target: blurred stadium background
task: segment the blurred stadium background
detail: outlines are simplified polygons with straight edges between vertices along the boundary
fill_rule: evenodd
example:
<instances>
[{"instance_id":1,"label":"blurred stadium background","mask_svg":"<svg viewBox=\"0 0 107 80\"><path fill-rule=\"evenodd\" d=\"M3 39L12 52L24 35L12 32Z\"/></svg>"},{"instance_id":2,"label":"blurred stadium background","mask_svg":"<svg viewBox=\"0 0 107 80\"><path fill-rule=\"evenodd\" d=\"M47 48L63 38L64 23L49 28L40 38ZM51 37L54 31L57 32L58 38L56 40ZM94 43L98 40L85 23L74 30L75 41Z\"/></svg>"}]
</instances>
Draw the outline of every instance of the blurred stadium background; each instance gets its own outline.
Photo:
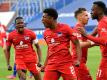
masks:
<instances>
[{"instance_id":1,"label":"blurred stadium background","mask_svg":"<svg viewBox=\"0 0 107 80\"><path fill-rule=\"evenodd\" d=\"M85 7L89 12L90 13L92 5L92 3L95 1L99 1L97 0L0 0L0 22L7 27L7 32L10 32L15 29L14 23L14 19L18 16L20 16L24 18L27 28L31 29L36 33L38 38L40 42L40 44L44 44L43 40L41 39L43 39L43 35L44 27L41 21L42 13L42 12L45 8L52 7L56 9L57 9L57 10L59 14L58 22L65 23L66 23L72 27L76 24L76 19L74 17L74 11L80 7ZM94 61L95 61L96 65L99 63L97 59L101 58L97 56L100 54L93 55L95 54L97 50L97 53L99 53L98 48L93 48L90 52L94 54L89 55L92 57L88 59L93 62ZM97 24L97 22L93 20L90 19L88 24L86 25L86 29L88 33L92 32L92 31ZM92 64L93 66L94 64L95 63L91 63L87 64L91 67L91 70L93 70ZM107 0L100 0L106 3L107 5ZM6 79L0 78L0 80L8 80ZM94 72L91 73L94 74L95 77L95 69ZM0 73L2 73L1 70ZM96 61L95 59L96 56ZM94 51L95 49L96 51ZM0 52L2 52L1 50ZM94 56L94 60L93 59Z\"/></svg>"},{"instance_id":2,"label":"blurred stadium background","mask_svg":"<svg viewBox=\"0 0 107 80\"><path fill-rule=\"evenodd\" d=\"M67 23L68 24L72 27L75 25L76 21L76 20L73 15L74 15L73 12L80 7L85 7L89 12L90 14L91 8L93 1L98 1L96 0L0 0L0 14L5 13L4 16L0 16L0 22L4 22L2 24L6 25L8 28L9 33L10 31L14 30L15 26L14 28L14 19L16 16L20 16L23 17L28 28L29 28L35 31L39 39L43 38L42 37L43 32L44 28L43 24L41 22L42 12L45 8L52 7L56 9L57 9L57 10L59 14L59 16L58 21L63 23ZM96 26L97 22L90 19L88 25L87 24L86 29L88 32L92 31L95 26ZM100 0L103 1L106 3L107 3L107 0ZM11 13L11 18L9 13L10 12L13 12L13 14ZM7 24L4 23L8 22L7 23ZM6 14L7 11L7 16ZM9 18L10 16L10 20Z\"/></svg>"}]
</instances>

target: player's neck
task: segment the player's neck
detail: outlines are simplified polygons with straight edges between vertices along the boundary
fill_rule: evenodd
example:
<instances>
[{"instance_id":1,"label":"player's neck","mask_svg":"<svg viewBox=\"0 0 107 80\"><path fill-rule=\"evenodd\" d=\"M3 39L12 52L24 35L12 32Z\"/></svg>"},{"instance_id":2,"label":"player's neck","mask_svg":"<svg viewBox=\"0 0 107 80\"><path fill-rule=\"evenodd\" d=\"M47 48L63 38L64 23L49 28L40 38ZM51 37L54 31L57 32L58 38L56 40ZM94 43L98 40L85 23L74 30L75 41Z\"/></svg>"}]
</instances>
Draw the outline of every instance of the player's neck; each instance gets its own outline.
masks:
<instances>
[{"instance_id":1,"label":"player's neck","mask_svg":"<svg viewBox=\"0 0 107 80\"><path fill-rule=\"evenodd\" d=\"M100 15L99 15L97 20L100 21L104 16L104 14Z\"/></svg>"},{"instance_id":2,"label":"player's neck","mask_svg":"<svg viewBox=\"0 0 107 80\"><path fill-rule=\"evenodd\" d=\"M86 25L84 24L80 21L79 21L76 23L81 25L81 27L84 27Z\"/></svg>"},{"instance_id":3,"label":"player's neck","mask_svg":"<svg viewBox=\"0 0 107 80\"><path fill-rule=\"evenodd\" d=\"M20 32L17 30L16 29L17 33L22 34L24 34L24 30L23 32Z\"/></svg>"},{"instance_id":4,"label":"player's neck","mask_svg":"<svg viewBox=\"0 0 107 80\"><path fill-rule=\"evenodd\" d=\"M53 23L51 27L52 30L55 30L57 27L57 22L56 21L54 22Z\"/></svg>"}]
</instances>

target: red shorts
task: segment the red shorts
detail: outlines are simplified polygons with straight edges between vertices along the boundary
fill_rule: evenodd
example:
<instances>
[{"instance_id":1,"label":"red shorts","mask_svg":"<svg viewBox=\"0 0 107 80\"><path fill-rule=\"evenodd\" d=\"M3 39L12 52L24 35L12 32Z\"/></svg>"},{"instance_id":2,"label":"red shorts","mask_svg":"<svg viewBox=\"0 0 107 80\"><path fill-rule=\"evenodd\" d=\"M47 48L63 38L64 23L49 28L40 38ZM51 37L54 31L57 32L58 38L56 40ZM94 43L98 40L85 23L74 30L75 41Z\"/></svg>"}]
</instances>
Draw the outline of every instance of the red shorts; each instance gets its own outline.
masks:
<instances>
[{"instance_id":1,"label":"red shorts","mask_svg":"<svg viewBox=\"0 0 107 80\"><path fill-rule=\"evenodd\" d=\"M51 80L49 79L54 80L58 80L61 75L63 79L66 80L70 80L77 79L74 68L72 64L73 63L65 63L60 65L58 64L47 65L44 73L44 79L42 80Z\"/></svg>"},{"instance_id":2,"label":"red shorts","mask_svg":"<svg viewBox=\"0 0 107 80\"><path fill-rule=\"evenodd\" d=\"M16 69L19 70L27 70L27 69L32 72L32 73L37 74L38 72L36 68L36 59L35 61L27 62L22 59L16 59L15 61L16 65Z\"/></svg>"},{"instance_id":3,"label":"red shorts","mask_svg":"<svg viewBox=\"0 0 107 80\"><path fill-rule=\"evenodd\" d=\"M92 80L92 78L90 74L88 69L87 68L87 67L85 63L81 63L79 67L75 67L76 75L77 73L78 80Z\"/></svg>"},{"instance_id":4,"label":"red shorts","mask_svg":"<svg viewBox=\"0 0 107 80\"><path fill-rule=\"evenodd\" d=\"M97 72L96 79L97 80L107 80L107 60L102 60L99 68Z\"/></svg>"}]
</instances>

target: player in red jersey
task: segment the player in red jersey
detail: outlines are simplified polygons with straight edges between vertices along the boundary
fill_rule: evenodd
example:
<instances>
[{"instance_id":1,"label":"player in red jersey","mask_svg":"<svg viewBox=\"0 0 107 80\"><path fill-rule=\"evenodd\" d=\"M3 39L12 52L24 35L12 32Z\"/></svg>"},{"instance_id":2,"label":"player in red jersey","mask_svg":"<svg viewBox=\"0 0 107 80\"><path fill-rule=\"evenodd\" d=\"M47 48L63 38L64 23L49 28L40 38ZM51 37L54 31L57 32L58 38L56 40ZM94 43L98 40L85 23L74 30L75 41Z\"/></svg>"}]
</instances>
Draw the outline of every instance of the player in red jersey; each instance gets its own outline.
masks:
<instances>
[{"instance_id":1,"label":"player in red jersey","mask_svg":"<svg viewBox=\"0 0 107 80\"><path fill-rule=\"evenodd\" d=\"M0 23L0 45L3 49L5 54L6 52L6 27Z\"/></svg>"},{"instance_id":2,"label":"player in red jersey","mask_svg":"<svg viewBox=\"0 0 107 80\"><path fill-rule=\"evenodd\" d=\"M82 55L81 62L79 67L75 67L78 79L79 80L92 80L91 76L88 69L86 65L87 59L88 48L94 46L94 43L90 41L85 37L78 33L78 32L77 28L80 27L85 28L85 26L88 22L89 18L87 10L84 8L77 8L79 9L75 11L75 17L77 20L76 26L72 29L74 29L74 33L73 33L76 37L77 35L78 40L79 38L80 45L82 49ZM76 58L76 54L74 51L73 56L73 60L74 62ZM72 47L72 49L75 49L75 47Z\"/></svg>"},{"instance_id":3,"label":"player in red jersey","mask_svg":"<svg viewBox=\"0 0 107 80\"><path fill-rule=\"evenodd\" d=\"M80 62L81 54L81 50L80 45L78 39L74 36L72 35L73 31L69 26L65 24L57 23L57 20L58 14L56 10L52 8L48 8L44 10L43 13L42 21L46 29L45 30L44 34L44 38L48 46L47 58L46 59L44 66L45 70L44 74L44 78L42 79L47 80L59 80L60 76L62 76L63 80L77 80L77 78L75 72L74 67L72 63L72 57L69 50L70 46L70 42L71 40L74 45L75 43L76 50L78 57L76 61L75 62L75 66L79 66Z\"/></svg>"},{"instance_id":4,"label":"player in red jersey","mask_svg":"<svg viewBox=\"0 0 107 80\"><path fill-rule=\"evenodd\" d=\"M20 80L26 80L26 70L28 69L34 76L35 80L41 80L41 78L38 70L37 69L36 64L39 64L41 59L41 52L38 42L37 44L36 36L34 32L28 29L23 28L25 27L24 21L22 17L18 17L15 19L16 29L17 30L15 30L10 33L9 33L7 41L7 51L6 56L7 60L7 64L9 67L10 69L10 50L12 43L15 49L15 60L17 72ZM36 54L34 49L33 48L33 43L36 46L37 50L38 57Z\"/></svg>"},{"instance_id":5,"label":"player in red jersey","mask_svg":"<svg viewBox=\"0 0 107 80\"><path fill-rule=\"evenodd\" d=\"M97 19L98 23L97 29L98 37L94 37L90 35L87 35L84 29L82 28L78 28L79 32L87 38L91 40L100 45L100 48L102 53L102 57L101 61L97 74L97 79L95 80L107 80L107 16L104 15L105 9L106 9L106 5L101 1L97 1L93 3L92 11L91 15L92 19Z\"/></svg>"}]
</instances>

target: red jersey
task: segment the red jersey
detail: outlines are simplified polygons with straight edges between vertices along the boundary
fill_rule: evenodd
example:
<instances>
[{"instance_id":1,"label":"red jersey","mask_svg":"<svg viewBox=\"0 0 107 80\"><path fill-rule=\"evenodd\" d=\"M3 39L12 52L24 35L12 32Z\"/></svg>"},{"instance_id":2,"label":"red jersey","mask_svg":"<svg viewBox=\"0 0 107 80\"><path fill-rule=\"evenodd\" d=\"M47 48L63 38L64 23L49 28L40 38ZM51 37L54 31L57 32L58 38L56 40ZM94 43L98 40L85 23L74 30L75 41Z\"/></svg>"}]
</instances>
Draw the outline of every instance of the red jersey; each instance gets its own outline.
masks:
<instances>
[{"instance_id":1,"label":"red jersey","mask_svg":"<svg viewBox=\"0 0 107 80\"><path fill-rule=\"evenodd\" d=\"M4 40L6 37L6 27L5 26L0 24L0 46L4 47L2 46L4 46Z\"/></svg>"},{"instance_id":2,"label":"red jersey","mask_svg":"<svg viewBox=\"0 0 107 80\"><path fill-rule=\"evenodd\" d=\"M87 38L78 33L77 29L78 27L82 27L81 24L75 24L77 25L73 28L74 30L73 36L74 35L80 40L84 42L85 41L87 41ZM84 47L83 49L82 47L82 55L81 62L86 63L87 59L87 57L88 47ZM74 44L72 48L72 49L74 53L73 54L73 55L74 61L77 55L76 54Z\"/></svg>"},{"instance_id":3,"label":"red jersey","mask_svg":"<svg viewBox=\"0 0 107 80\"><path fill-rule=\"evenodd\" d=\"M60 63L71 62L72 60L72 58L69 50L70 46L70 39L72 41L73 40L77 40L77 38L72 35L73 31L68 25L64 24L62 24L58 23L56 29L54 30L50 30L52 29L47 28L44 33L44 38L48 46L48 64L57 63L55 64Z\"/></svg>"},{"instance_id":4,"label":"red jersey","mask_svg":"<svg viewBox=\"0 0 107 80\"><path fill-rule=\"evenodd\" d=\"M98 32L98 38L94 38L94 37L89 35L89 36L86 37L93 41L99 44L100 44L100 46L102 53L102 57L107 57L107 17L104 16L98 23L98 30L97 28Z\"/></svg>"},{"instance_id":5,"label":"red jersey","mask_svg":"<svg viewBox=\"0 0 107 80\"><path fill-rule=\"evenodd\" d=\"M29 61L33 60L31 61L35 60L35 57L36 55L32 45L33 44L33 40L37 39L36 38L36 36L34 32L30 30L26 29L24 29L24 33L22 34L19 33L15 30L10 33L9 33L7 42L7 46L11 46L12 43L15 49L15 57L16 59L20 58L26 60L24 61L28 61L31 60Z\"/></svg>"}]
</instances>

